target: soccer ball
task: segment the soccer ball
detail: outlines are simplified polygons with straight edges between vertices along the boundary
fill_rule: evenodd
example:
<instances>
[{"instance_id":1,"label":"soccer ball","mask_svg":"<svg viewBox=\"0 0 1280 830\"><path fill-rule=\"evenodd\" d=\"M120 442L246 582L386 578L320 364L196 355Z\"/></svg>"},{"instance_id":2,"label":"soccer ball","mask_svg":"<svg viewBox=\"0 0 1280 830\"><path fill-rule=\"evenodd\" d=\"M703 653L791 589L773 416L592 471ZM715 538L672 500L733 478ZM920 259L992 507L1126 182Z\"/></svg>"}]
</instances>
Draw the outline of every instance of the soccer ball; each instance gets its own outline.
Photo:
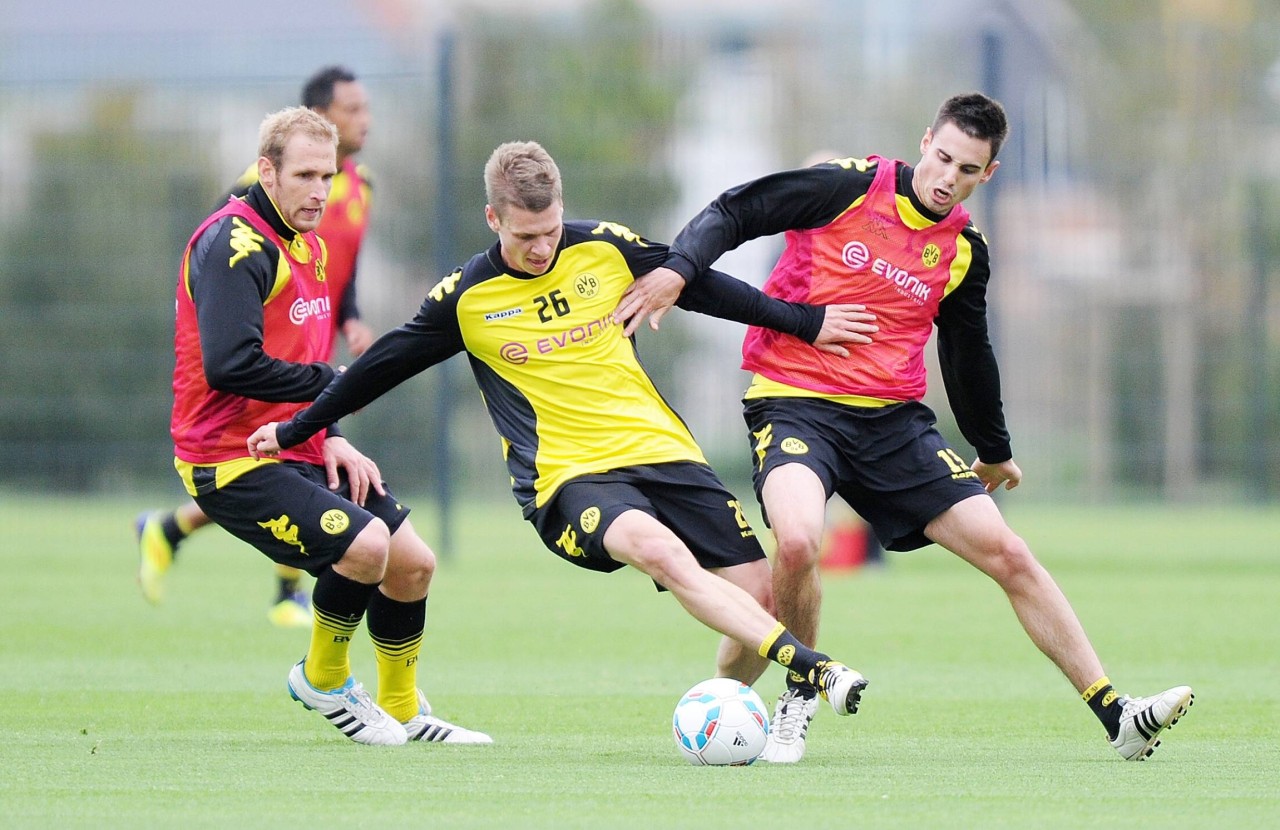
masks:
<instances>
[{"instance_id":1,"label":"soccer ball","mask_svg":"<svg viewBox=\"0 0 1280 830\"><path fill-rule=\"evenodd\" d=\"M763 752L769 729L769 721L764 702L751 687L731 678L712 678L696 684L684 694L676 706L673 716L673 732L676 745L688 762L694 765L749 765Z\"/></svg>"}]
</instances>

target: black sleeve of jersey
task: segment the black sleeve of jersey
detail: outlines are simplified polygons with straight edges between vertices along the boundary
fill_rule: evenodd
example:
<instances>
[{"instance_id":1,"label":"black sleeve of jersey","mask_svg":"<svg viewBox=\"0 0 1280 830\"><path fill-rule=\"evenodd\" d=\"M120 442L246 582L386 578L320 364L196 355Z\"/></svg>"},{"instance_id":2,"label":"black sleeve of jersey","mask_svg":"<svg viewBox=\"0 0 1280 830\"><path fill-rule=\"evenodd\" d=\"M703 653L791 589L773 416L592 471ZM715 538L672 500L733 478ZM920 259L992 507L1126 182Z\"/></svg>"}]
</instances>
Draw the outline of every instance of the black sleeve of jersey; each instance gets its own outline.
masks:
<instances>
[{"instance_id":1,"label":"black sleeve of jersey","mask_svg":"<svg viewBox=\"0 0 1280 830\"><path fill-rule=\"evenodd\" d=\"M283 448L294 446L344 416L362 408L411 377L463 350L464 346L456 315L458 292L443 295L441 300L428 297L412 320L382 336L344 372L338 375L311 405L277 428L277 441Z\"/></svg>"},{"instance_id":2,"label":"black sleeve of jersey","mask_svg":"<svg viewBox=\"0 0 1280 830\"><path fill-rule=\"evenodd\" d=\"M825 313L823 307L802 303L795 303L771 297L749 284L717 270L709 269L697 279L689 283L678 299L676 305L687 310L746 324L765 327L798 337L811 344L820 333Z\"/></svg>"},{"instance_id":3,"label":"black sleeve of jersey","mask_svg":"<svg viewBox=\"0 0 1280 830\"><path fill-rule=\"evenodd\" d=\"M269 402L303 402L313 400L333 377L333 369L324 362L304 364L274 359L263 350L264 304L274 281L280 251L270 244L231 265L230 235L233 224L231 218L225 218L207 230L192 248L188 276L197 316L205 377L211 389Z\"/></svg>"},{"instance_id":4,"label":"black sleeve of jersey","mask_svg":"<svg viewBox=\"0 0 1280 830\"><path fill-rule=\"evenodd\" d=\"M814 166L771 174L727 190L691 219L676 237L666 264L690 281L711 266L725 252L736 248L748 240L796 229L810 229L828 225L869 189L875 174L874 165L866 170L831 162Z\"/></svg>"},{"instance_id":5,"label":"black sleeve of jersey","mask_svg":"<svg viewBox=\"0 0 1280 830\"><path fill-rule=\"evenodd\" d=\"M986 290L990 274L989 253L986 244L975 231L965 230L973 243L973 258L967 275L954 291L941 301L937 319L940 368L950 406L963 435L977 451L979 459L988 463L998 463L1012 458L1011 442L1003 411L999 370L988 332Z\"/></svg>"},{"instance_id":6,"label":"black sleeve of jersey","mask_svg":"<svg viewBox=\"0 0 1280 830\"><path fill-rule=\"evenodd\" d=\"M357 267L353 264L352 275L337 303L337 323L339 327L349 320L359 320L361 316L356 299L356 289Z\"/></svg>"}]
</instances>

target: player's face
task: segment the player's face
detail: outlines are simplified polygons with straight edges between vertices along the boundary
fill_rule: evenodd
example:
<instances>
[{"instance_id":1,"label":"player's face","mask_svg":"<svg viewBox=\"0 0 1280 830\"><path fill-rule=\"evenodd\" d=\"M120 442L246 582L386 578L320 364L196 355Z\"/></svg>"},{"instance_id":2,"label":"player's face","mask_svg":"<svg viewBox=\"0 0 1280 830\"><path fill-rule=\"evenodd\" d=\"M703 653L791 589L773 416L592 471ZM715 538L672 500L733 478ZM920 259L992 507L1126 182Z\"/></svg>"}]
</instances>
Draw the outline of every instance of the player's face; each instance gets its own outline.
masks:
<instances>
[{"instance_id":1,"label":"player's face","mask_svg":"<svg viewBox=\"0 0 1280 830\"><path fill-rule=\"evenodd\" d=\"M316 111L335 124L339 133L339 154L344 157L357 153L364 147L371 120L370 106L368 96L360 81L340 82L334 84L333 99L328 107Z\"/></svg>"},{"instance_id":2,"label":"player's face","mask_svg":"<svg viewBox=\"0 0 1280 830\"><path fill-rule=\"evenodd\" d=\"M991 160L991 147L989 141L968 136L955 123L943 123L936 133L927 128L921 143L922 159L914 169L912 185L917 197L931 211L944 215L971 195L976 186L989 180L999 165L998 161Z\"/></svg>"},{"instance_id":3,"label":"player's face","mask_svg":"<svg viewBox=\"0 0 1280 830\"><path fill-rule=\"evenodd\" d=\"M287 141L279 170L265 157L259 159L259 178L264 188L275 204L284 220L293 228L303 232L314 230L320 221L336 169L336 152L333 144L315 139L296 131Z\"/></svg>"},{"instance_id":4,"label":"player's face","mask_svg":"<svg viewBox=\"0 0 1280 830\"><path fill-rule=\"evenodd\" d=\"M485 206L486 219L491 229L498 234L503 261L512 269L534 275L544 274L551 266L559 246L563 230L563 206L557 202L540 212L533 212L512 206L505 207L500 217L490 204Z\"/></svg>"}]
</instances>

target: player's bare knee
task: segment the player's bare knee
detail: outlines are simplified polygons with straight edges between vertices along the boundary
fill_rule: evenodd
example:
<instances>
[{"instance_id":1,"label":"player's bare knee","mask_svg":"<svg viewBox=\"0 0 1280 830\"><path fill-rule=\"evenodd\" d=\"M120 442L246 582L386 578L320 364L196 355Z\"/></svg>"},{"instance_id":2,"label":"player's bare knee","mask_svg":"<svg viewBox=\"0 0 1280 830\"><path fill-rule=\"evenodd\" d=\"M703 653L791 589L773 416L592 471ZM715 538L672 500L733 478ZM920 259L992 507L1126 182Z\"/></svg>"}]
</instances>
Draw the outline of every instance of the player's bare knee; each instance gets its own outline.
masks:
<instances>
[{"instance_id":1,"label":"player's bare knee","mask_svg":"<svg viewBox=\"0 0 1280 830\"><path fill-rule=\"evenodd\" d=\"M406 600L419 598L427 593L437 562L434 552L411 528L401 527L391 539L390 550L383 586L393 598Z\"/></svg>"},{"instance_id":2,"label":"player's bare knee","mask_svg":"<svg viewBox=\"0 0 1280 830\"><path fill-rule=\"evenodd\" d=\"M653 539L642 542L637 548L632 557L635 566L665 587L673 591L687 582L690 567L700 568L690 553L678 544L674 544L664 539Z\"/></svg>"},{"instance_id":3,"label":"player's bare knee","mask_svg":"<svg viewBox=\"0 0 1280 830\"><path fill-rule=\"evenodd\" d=\"M385 575L389 556L390 540L390 533L385 523L380 519L374 518L355 538L339 561L340 571L359 582L372 583L381 582Z\"/></svg>"},{"instance_id":4,"label":"player's bare knee","mask_svg":"<svg viewBox=\"0 0 1280 830\"><path fill-rule=\"evenodd\" d=\"M1001 585L1006 588L1014 588L1027 581L1036 579L1043 570L1025 542L1018 536L1008 532L993 547L993 555L989 558L988 573Z\"/></svg>"},{"instance_id":5,"label":"player's bare knee","mask_svg":"<svg viewBox=\"0 0 1280 830\"><path fill-rule=\"evenodd\" d=\"M817 567L820 549L821 535L797 529L788 531L775 531L776 548L774 562L774 567L779 570L795 572L809 570Z\"/></svg>"}]
</instances>

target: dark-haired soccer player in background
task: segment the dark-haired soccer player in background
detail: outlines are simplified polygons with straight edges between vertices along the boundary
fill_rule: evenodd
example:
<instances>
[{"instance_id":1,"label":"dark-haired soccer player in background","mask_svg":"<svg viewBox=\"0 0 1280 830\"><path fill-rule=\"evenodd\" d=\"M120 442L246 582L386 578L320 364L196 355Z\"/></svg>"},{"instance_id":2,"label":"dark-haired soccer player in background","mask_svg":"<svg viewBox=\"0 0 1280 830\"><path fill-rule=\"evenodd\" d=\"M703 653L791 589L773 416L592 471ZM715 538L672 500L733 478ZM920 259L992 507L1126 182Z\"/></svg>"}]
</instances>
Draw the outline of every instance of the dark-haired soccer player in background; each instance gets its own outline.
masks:
<instances>
[{"instance_id":1,"label":"dark-haired soccer player in background","mask_svg":"<svg viewBox=\"0 0 1280 830\"><path fill-rule=\"evenodd\" d=\"M813 303L858 302L875 314L879 329L872 343L853 348L854 359L838 360L791 336L753 326L743 342L744 367L756 374L745 396L745 417L752 442L755 491L777 542L774 583L779 618L810 648L816 645L821 602L819 557L826 503L836 493L868 521L888 550L909 550L936 542L987 574L1003 589L1028 636L1063 672L1102 724L1113 746L1124 759L1142 760L1154 750L1161 732L1185 713L1194 696L1184 685L1144 699L1118 696L1067 599L1024 542L1007 525L989 493L1018 485L1023 474L1014 462L1002 407L997 362L988 336L986 288L990 273L988 245L960 204L997 171L996 156L1009 130L1002 106L982 94L966 94L945 100L921 141L918 165L878 157L850 158L770 175L728 190L690 220L674 241L667 267L636 283L618 310L632 332L645 315L660 318L687 281L695 279L724 253L753 238L785 233L786 247L765 286L765 293L787 300ZM817 709L814 685L793 671L776 706L764 760L786 763L802 759L808 725ZM923 351L936 323L942 376L956 422L979 457L970 465L936 432L934 413L921 402L927 381Z\"/></svg>"},{"instance_id":2,"label":"dark-haired soccer player in background","mask_svg":"<svg viewBox=\"0 0 1280 830\"><path fill-rule=\"evenodd\" d=\"M572 564L607 573L632 565L669 591L691 616L724 635L716 658L718 674L751 683L772 659L805 676L840 716L855 712L866 680L857 672L800 643L773 616L769 564L736 499L722 486L679 416L667 404L640 363L634 343L611 316L626 287L666 260L667 248L610 222L564 221L560 172L551 157L534 141L499 145L485 166L486 219L499 241L431 288L415 319L380 338L308 408L283 423L267 423L250 436L248 450L256 457L294 446L423 370L465 350L503 449L516 499L548 549ZM778 301L729 276L710 271L700 277L681 304L726 318L775 326L839 354L848 354L838 341L867 342L868 316L856 305L822 307Z\"/></svg>"},{"instance_id":3,"label":"dark-haired soccer player in background","mask_svg":"<svg viewBox=\"0 0 1280 830\"><path fill-rule=\"evenodd\" d=\"M336 307L333 321L350 355L359 356L373 341L373 331L361 320L356 298L356 270L358 256L368 222L371 188L366 167L357 163L356 156L364 147L371 121L369 98L363 85L352 71L339 65L321 68L304 83L300 103L326 117L338 128L337 174L333 179L329 199L317 232L324 241L328 252L327 282ZM182 539L211 522L192 500L171 511L147 511L138 517L135 526L140 552L138 580L145 598L154 604L162 600L164 575L172 565ZM301 583L302 571L277 564L278 593L267 614L271 623L283 627L308 627L311 623L309 599ZM258 179L257 162L251 164L218 204L219 208L230 197L242 198Z\"/></svg>"}]
</instances>

